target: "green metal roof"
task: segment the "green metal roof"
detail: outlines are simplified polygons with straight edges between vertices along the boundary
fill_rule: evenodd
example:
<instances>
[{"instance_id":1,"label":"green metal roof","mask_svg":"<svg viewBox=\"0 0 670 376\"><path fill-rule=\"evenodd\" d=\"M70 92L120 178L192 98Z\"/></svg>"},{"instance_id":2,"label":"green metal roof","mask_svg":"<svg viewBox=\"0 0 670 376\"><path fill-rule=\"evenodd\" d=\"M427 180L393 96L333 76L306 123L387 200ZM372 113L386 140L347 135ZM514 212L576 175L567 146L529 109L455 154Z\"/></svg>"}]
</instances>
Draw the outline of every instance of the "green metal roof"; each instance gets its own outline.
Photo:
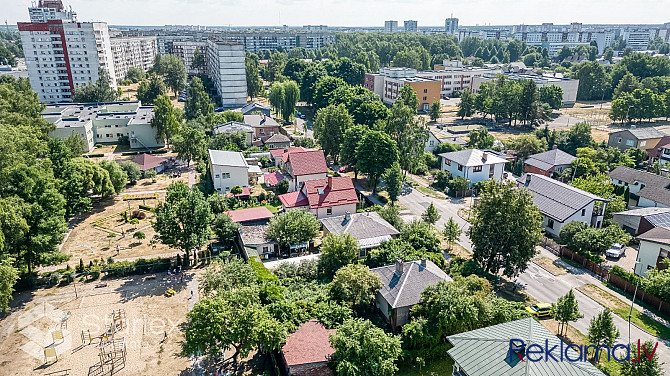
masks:
<instances>
[{"instance_id":1,"label":"green metal roof","mask_svg":"<svg viewBox=\"0 0 670 376\"><path fill-rule=\"evenodd\" d=\"M588 361L570 362L565 360L560 362L560 349L568 346L533 318L526 318L517 320L446 337L453 346L447 353L455 361L468 376L604 376L604 374ZM520 339L524 341L527 349L530 344L539 344L543 349L548 345L549 349L558 346L552 353L559 361L546 361L532 362L526 359L525 363L518 359L509 359L509 344L511 339ZM578 353L571 349L567 352L571 358L578 358Z\"/></svg>"}]
</instances>

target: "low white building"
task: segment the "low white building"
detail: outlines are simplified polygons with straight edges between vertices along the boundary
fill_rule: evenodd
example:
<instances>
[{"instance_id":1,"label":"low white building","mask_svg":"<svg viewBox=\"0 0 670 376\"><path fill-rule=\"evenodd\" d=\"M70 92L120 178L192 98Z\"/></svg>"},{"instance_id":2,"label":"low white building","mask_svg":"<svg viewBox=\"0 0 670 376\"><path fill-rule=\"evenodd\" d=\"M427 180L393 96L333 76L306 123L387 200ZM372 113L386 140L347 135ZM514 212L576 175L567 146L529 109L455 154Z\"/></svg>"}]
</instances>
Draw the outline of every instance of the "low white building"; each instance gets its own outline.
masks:
<instances>
[{"instance_id":1,"label":"low white building","mask_svg":"<svg viewBox=\"0 0 670 376\"><path fill-rule=\"evenodd\" d=\"M233 187L238 186L243 188L249 186L249 165L241 152L237 152L217 150L208 150L210 166L210 170L214 188L218 193L225 193L230 191Z\"/></svg>"},{"instance_id":2,"label":"low white building","mask_svg":"<svg viewBox=\"0 0 670 376\"><path fill-rule=\"evenodd\" d=\"M637 260L640 263L636 265L635 273L642 276L646 276L648 271L649 270L656 267L670 256L670 228L666 227L656 227L638 236L637 238L640 244Z\"/></svg>"},{"instance_id":3,"label":"low white building","mask_svg":"<svg viewBox=\"0 0 670 376\"><path fill-rule=\"evenodd\" d=\"M508 161L490 152L474 149L467 149L459 151L440 154L441 160L441 169L448 172L454 177L464 177L470 181L470 186L478 182L490 179L497 181L502 179L505 165Z\"/></svg>"},{"instance_id":4,"label":"low white building","mask_svg":"<svg viewBox=\"0 0 670 376\"><path fill-rule=\"evenodd\" d=\"M576 102L577 93L579 85L579 80L562 77L558 76L529 74L505 73L505 75L508 79L515 80L533 80L536 84L538 89L542 87L555 85L561 88L563 92L562 104L566 105L570 105ZM482 84L488 82L495 80L497 74L487 74L473 78L473 84L472 89L473 93L477 93Z\"/></svg>"},{"instance_id":5,"label":"low white building","mask_svg":"<svg viewBox=\"0 0 670 376\"><path fill-rule=\"evenodd\" d=\"M598 228L602 227L605 209L608 201L600 197L558 181L543 175L529 173L517 179L518 187L527 189L532 194L534 203L540 211L543 217L542 225L546 231L554 236L558 236L562 228L569 223L575 221L585 223L590 226Z\"/></svg>"}]
</instances>

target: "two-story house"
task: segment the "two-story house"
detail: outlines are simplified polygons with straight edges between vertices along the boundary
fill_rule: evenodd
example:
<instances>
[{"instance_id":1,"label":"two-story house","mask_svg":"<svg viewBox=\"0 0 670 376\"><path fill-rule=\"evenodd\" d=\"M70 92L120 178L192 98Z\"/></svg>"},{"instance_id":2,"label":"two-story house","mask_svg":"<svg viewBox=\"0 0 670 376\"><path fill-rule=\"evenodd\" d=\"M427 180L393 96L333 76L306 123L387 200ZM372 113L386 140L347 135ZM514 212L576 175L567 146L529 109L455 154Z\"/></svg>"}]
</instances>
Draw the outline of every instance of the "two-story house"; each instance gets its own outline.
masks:
<instances>
[{"instance_id":1,"label":"two-story house","mask_svg":"<svg viewBox=\"0 0 670 376\"><path fill-rule=\"evenodd\" d=\"M476 149L467 149L459 151L439 154L442 160L441 163L442 170L447 171L454 177L463 177L469 180L471 186L478 182L490 179L497 181L502 179L505 165L508 161L490 152Z\"/></svg>"},{"instance_id":2,"label":"two-story house","mask_svg":"<svg viewBox=\"0 0 670 376\"><path fill-rule=\"evenodd\" d=\"M249 115L244 115L244 123L248 125L253 128L254 132L255 139L261 140L264 143L268 139L274 135L279 133L279 124L271 117L265 115L251 114Z\"/></svg>"},{"instance_id":3,"label":"two-story house","mask_svg":"<svg viewBox=\"0 0 670 376\"><path fill-rule=\"evenodd\" d=\"M669 178L624 166L619 166L610 172L609 176L613 183L619 186L628 187L630 191L630 198L629 205L635 207L670 207L670 178Z\"/></svg>"},{"instance_id":4,"label":"two-story house","mask_svg":"<svg viewBox=\"0 0 670 376\"><path fill-rule=\"evenodd\" d=\"M539 209L543 217L543 226L546 231L554 236L558 236L562 228L567 224L573 221L583 222L590 226L598 228L602 227L607 200L580 189L539 174L526 174L517 180L518 186L523 189L527 189L533 195L533 202Z\"/></svg>"},{"instance_id":5,"label":"two-story house","mask_svg":"<svg viewBox=\"0 0 670 376\"><path fill-rule=\"evenodd\" d=\"M347 213L355 213L357 208L358 197L351 178L347 176L339 177L328 176L327 178L315 180L309 180L303 183L299 191L288 193L278 196L285 210L297 209L309 211L319 219L335 216L341 216Z\"/></svg>"},{"instance_id":6,"label":"two-story house","mask_svg":"<svg viewBox=\"0 0 670 376\"><path fill-rule=\"evenodd\" d=\"M234 186L239 186L243 188L249 186L249 165L241 152L214 150L208 150L210 166L210 171L214 188L217 192L222 193L229 192Z\"/></svg>"},{"instance_id":7,"label":"two-story house","mask_svg":"<svg viewBox=\"0 0 670 376\"><path fill-rule=\"evenodd\" d=\"M642 149L646 151L652 150L656 147L658 143L666 134L653 127L641 128L632 128L610 133L607 146L616 147L623 151L630 148L634 147Z\"/></svg>"},{"instance_id":8,"label":"two-story house","mask_svg":"<svg viewBox=\"0 0 670 376\"><path fill-rule=\"evenodd\" d=\"M217 125L211 128L214 135L224 133L228 134L235 133L241 133L245 134L246 144L247 146L251 146L255 135L254 129L248 125L243 123L232 121L230 121L225 123Z\"/></svg>"},{"instance_id":9,"label":"two-story house","mask_svg":"<svg viewBox=\"0 0 670 376\"><path fill-rule=\"evenodd\" d=\"M271 159L276 167L283 169L283 165L287 162L289 153L295 152L308 151L308 149L301 147L288 147L284 148L270 148L269 153L270 151Z\"/></svg>"},{"instance_id":10,"label":"two-story house","mask_svg":"<svg viewBox=\"0 0 670 376\"><path fill-rule=\"evenodd\" d=\"M555 149L531 155L525 160L523 170L527 173L531 173L540 174L551 177L555 173L560 174L567 168L571 166L572 162L576 160L577 158L559 149Z\"/></svg>"},{"instance_id":11,"label":"two-story house","mask_svg":"<svg viewBox=\"0 0 670 376\"><path fill-rule=\"evenodd\" d=\"M285 178L289 181L289 192L299 190L304 182L317 179L325 179L328 171L324 154L322 150L308 150L306 151L288 153L287 158L282 170Z\"/></svg>"}]
</instances>

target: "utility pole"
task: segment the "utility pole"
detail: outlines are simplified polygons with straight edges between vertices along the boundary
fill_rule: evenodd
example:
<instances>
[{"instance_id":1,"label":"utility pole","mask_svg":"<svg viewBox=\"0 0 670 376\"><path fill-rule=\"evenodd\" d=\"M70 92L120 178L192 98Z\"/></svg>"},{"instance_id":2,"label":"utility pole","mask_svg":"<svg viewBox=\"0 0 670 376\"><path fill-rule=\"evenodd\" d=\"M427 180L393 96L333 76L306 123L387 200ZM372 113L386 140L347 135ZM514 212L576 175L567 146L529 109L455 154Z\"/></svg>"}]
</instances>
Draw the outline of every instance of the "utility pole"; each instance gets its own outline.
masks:
<instances>
[{"instance_id":1,"label":"utility pole","mask_svg":"<svg viewBox=\"0 0 670 376\"><path fill-rule=\"evenodd\" d=\"M631 320L633 307L636 296L637 291L639 285L640 277L638 276L635 287L633 298L632 297L631 305L628 317L628 340L630 346L631 340ZM636 273L637 264L641 262L636 260L633 270L633 271L635 275Z\"/></svg>"}]
</instances>

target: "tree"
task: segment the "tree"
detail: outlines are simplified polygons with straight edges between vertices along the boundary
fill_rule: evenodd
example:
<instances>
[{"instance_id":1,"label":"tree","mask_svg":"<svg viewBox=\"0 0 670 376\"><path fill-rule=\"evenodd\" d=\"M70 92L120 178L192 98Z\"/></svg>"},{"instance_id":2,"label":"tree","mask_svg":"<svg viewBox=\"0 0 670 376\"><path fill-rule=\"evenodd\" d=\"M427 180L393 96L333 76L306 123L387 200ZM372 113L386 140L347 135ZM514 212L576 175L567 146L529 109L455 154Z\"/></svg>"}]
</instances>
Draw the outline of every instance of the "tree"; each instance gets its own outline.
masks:
<instances>
[{"instance_id":1,"label":"tree","mask_svg":"<svg viewBox=\"0 0 670 376\"><path fill-rule=\"evenodd\" d=\"M292 118L296 111L296 105L300 98L300 91L298 86L295 81L287 81L282 84L284 88L284 99L281 108L281 113L284 120L288 121Z\"/></svg>"},{"instance_id":2,"label":"tree","mask_svg":"<svg viewBox=\"0 0 670 376\"><path fill-rule=\"evenodd\" d=\"M340 148L339 159L340 164L354 167L355 180L358 180L358 170L357 166L358 158L357 149L359 144L363 137L369 129L362 125L355 125L345 130L343 140Z\"/></svg>"},{"instance_id":3,"label":"tree","mask_svg":"<svg viewBox=\"0 0 670 376\"><path fill-rule=\"evenodd\" d=\"M591 343L595 344L598 351L598 353L594 354L594 358L597 362L599 361L599 346L606 345L611 348L620 334L613 321L612 311L608 308L604 308L606 309L591 319L588 331L588 338Z\"/></svg>"},{"instance_id":4,"label":"tree","mask_svg":"<svg viewBox=\"0 0 670 376\"><path fill-rule=\"evenodd\" d=\"M399 164L396 160L390 168L385 171L383 178L384 178L385 188L389 196L392 205L393 205L402 191L404 185L402 172Z\"/></svg>"},{"instance_id":5,"label":"tree","mask_svg":"<svg viewBox=\"0 0 670 376\"><path fill-rule=\"evenodd\" d=\"M187 161L187 167L190 166L190 162L193 160L198 160L206 158L207 148L207 142L205 132L199 129L190 126L186 125L178 135L174 136L172 150L177 153L179 158Z\"/></svg>"},{"instance_id":6,"label":"tree","mask_svg":"<svg viewBox=\"0 0 670 376\"><path fill-rule=\"evenodd\" d=\"M415 119L414 116L416 110L397 101L392 108L387 121L386 131L397 144L399 156L402 156L399 161L402 168L413 173L420 165L424 164L424 146L428 138L428 129L423 118Z\"/></svg>"},{"instance_id":7,"label":"tree","mask_svg":"<svg viewBox=\"0 0 670 376\"><path fill-rule=\"evenodd\" d=\"M207 116L213 114L214 109L210 99L205 90L202 80L198 77L192 77L189 87L189 95L186 99L185 108L185 116L187 120L195 119L201 116Z\"/></svg>"},{"instance_id":8,"label":"tree","mask_svg":"<svg viewBox=\"0 0 670 376\"><path fill-rule=\"evenodd\" d=\"M276 193L279 195L286 193L287 193L290 186L288 180L284 179L277 184L276 189Z\"/></svg>"},{"instance_id":9,"label":"tree","mask_svg":"<svg viewBox=\"0 0 670 376\"><path fill-rule=\"evenodd\" d=\"M108 102L117 101L119 94L116 88L112 87L112 83L107 72L103 68L99 68L98 75L99 73L98 80L94 83L90 83L85 86L81 86L75 89L72 100L79 103Z\"/></svg>"},{"instance_id":10,"label":"tree","mask_svg":"<svg viewBox=\"0 0 670 376\"><path fill-rule=\"evenodd\" d=\"M443 234L449 245L450 251L452 246L460 236L462 232L462 228L457 224L453 217L450 217L444 227Z\"/></svg>"},{"instance_id":11,"label":"tree","mask_svg":"<svg viewBox=\"0 0 670 376\"><path fill-rule=\"evenodd\" d=\"M139 240L144 240L146 237L145 233L141 231L135 231L137 232L133 233L133 238Z\"/></svg>"},{"instance_id":12,"label":"tree","mask_svg":"<svg viewBox=\"0 0 670 376\"><path fill-rule=\"evenodd\" d=\"M423 220L427 223L434 225L441 216L440 215L432 202L431 203L428 207L427 207L425 211L422 215L422 220Z\"/></svg>"},{"instance_id":13,"label":"tree","mask_svg":"<svg viewBox=\"0 0 670 376\"><path fill-rule=\"evenodd\" d=\"M18 270L12 266L11 261L6 258L0 262L0 312L8 312L9 308L9 301L13 298L14 286L19 278ZM2 234L0 231L0 249L2 249Z\"/></svg>"},{"instance_id":14,"label":"tree","mask_svg":"<svg viewBox=\"0 0 670 376\"><path fill-rule=\"evenodd\" d=\"M653 353L650 360L647 354L652 352L652 350L656 348L657 344L651 341L645 341L643 344L644 348L639 350L636 344L631 344L630 350L631 358L633 358L633 354L638 354L638 350L641 355L638 361L626 361L618 362L621 376L661 376L665 374L659 361L658 353Z\"/></svg>"},{"instance_id":15,"label":"tree","mask_svg":"<svg viewBox=\"0 0 670 376\"><path fill-rule=\"evenodd\" d=\"M430 117L433 122L437 121L437 119L439 119L441 111L441 105L439 100L431 104L430 111Z\"/></svg>"},{"instance_id":16,"label":"tree","mask_svg":"<svg viewBox=\"0 0 670 376\"><path fill-rule=\"evenodd\" d=\"M410 244L415 250L420 251L434 252L436 253L440 252L440 241L436 235L433 227L426 222L416 220L402 227L400 239Z\"/></svg>"},{"instance_id":17,"label":"tree","mask_svg":"<svg viewBox=\"0 0 670 376\"><path fill-rule=\"evenodd\" d=\"M550 85L548 86L544 86L539 89L539 98L542 103L547 103L553 109L557 110L561 108L562 104L563 92L562 88L556 85Z\"/></svg>"},{"instance_id":18,"label":"tree","mask_svg":"<svg viewBox=\"0 0 670 376\"><path fill-rule=\"evenodd\" d=\"M206 63L204 54L201 52L199 48L196 48L194 52L193 57L191 63L190 69L194 70L200 73L206 68Z\"/></svg>"},{"instance_id":19,"label":"tree","mask_svg":"<svg viewBox=\"0 0 670 376\"><path fill-rule=\"evenodd\" d=\"M480 149L487 149L492 148L494 143L494 139L493 135L489 134L488 130L483 127L480 129L471 131L468 135L469 138L468 145Z\"/></svg>"},{"instance_id":20,"label":"tree","mask_svg":"<svg viewBox=\"0 0 670 376\"><path fill-rule=\"evenodd\" d=\"M270 239L276 241L282 246L287 248L290 246L308 242L317 236L320 226L320 222L311 213L300 210L290 210L275 216L271 219L265 235Z\"/></svg>"},{"instance_id":21,"label":"tree","mask_svg":"<svg viewBox=\"0 0 670 376\"><path fill-rule=\"evenodd\" d=\"M399 337L386 333L367 320L358 318L347 320L340 326L335 334L330 336L330 342L335 351L333 358L336 365L336 372L338 376L356 375L365 376L389 376L395 374L398 369L395 364L402 351Z\"/></svg>"},{"instance_id":22,"label":"tree","mask_svg":"<svg viewBox=\"0 0 670 376\"><path fill-rule=\"evenodd\" d=\"M186 68L182 59L174 55L166 55L161 57L160 61L161 67L161 74L163 75L166 86L174 92L175 96L185 88L187 75Z\"/></svg>"},{"instance_id":23,"label":"tree","mask_svg":"<svg viewBox=\"0 0 670 376\"><path fill-rule=\"evenodd\" d=\"M281 114L282 107L285 100L284 87L281 82L273 82L269 90L269 96L268 98L270 103L278 114Z\"/></svg>"},{"instance_id":24,"label":"tree","mask_svg":"<svg viewBox=\"0 0 670 376\"><path fill-rule=\"evenodd\" d=\"M126 79L132 81L133 83L137 83L145 79L145 73L141 68L137 67L129 67L126 74Z\"/></svg>"},{"instance_id":25,"label":"tree","mask_svg":"<svg viewBox=\"0 0 670 376\"><path fill-rule=\"evenodd\" d=\"M145 80L140 83L137 90L137 99L143 103L148 105L153 104L156 99L160 96L166 94L166 88L164 83L159 77L155 75L151 75L148 80Z\"/></svg>"},{"instance_id":26,"label":"tree","mask_svg":"<svg viewBox=\"0 0 670 376\"><path fill-rule=\"evenodd\" d=\"M330 105L317 111L315 123L314 133L326 155L331 156L336 162L339 155L341 146L344 140L344 135L347 130L353 126L353 120L343 103L338 105Z\"/></svg>"},{"instance_id":27,"label":"tree","mask_svg":"<svg viewBox=\"0 0 670 376\"><path fill-rule=\"evenodd\" d=\"M604 67L597 61L585 62L578 65L574 68L575 73L574 78L579 79L579 84L577 98L579 100L600 100L604 98L608 98L611 93L611 80Z\"/></svg>"},{"instance_id":28,"label":"tree","mask_svg":"<svg viewBox=\"0 0 670 376\"><path fill-rule=\"evenodd\" d=\"M340 87L346 86L347 84L345 81L339 78L326 75L325 76L319 77L314 86L313 103L317 109L323 108L329 105L330 101L333 92Z\"/></svg>"},{"instance_id":29,"label":"tree","mask_svg":"<svg viewBox=\"0 0 670 376\"><path fill-rule=\"evenodd\" d=\"M559 297L556 303L551 305L551 313L555 320L559 322L559 335L563 335L567 330L568 322L577 320L583 317L579 310L579 306L573 291L571 288L570 290L566 295Z\"/></svg>"},{"instance_id":30,"label":"tree","mask_svg":"<svg viewBox=\"0 0 670 376\"><path fill-rule=\"evenodd\" d=\"M469 89L465 89L461 94L460 99L458 106L458 110L457 115L464 119L465 116L470 117L474 113L475 107L475 96L471 93Z\"/></svg>"},{"instance_id":31,"label":"tree","mask_svg":"<svg viewBox=\"0 0 670 376\"><path fill-rule=\"evenodd\" d=\"M248 55L245 61L245 67L247 86L247 92L251 99L258 96L262 92L263 88L263 82L259 74L259 63L256 56L256 59L250 58Z\"/></svg>"},{"instance_id":32,"label":"tree","mask_svg":"<svg viewBox=\"0 0 670 376\"><path fill-rule=\"evenodd\" d=\"M341 235L330 233L323 238L320 251L321 255L319 259L319 264L318 268L321 275L328 279L332 278L339 269L344 266L355 262L358 257L358 244L356 239L348 233L341 234Z\"/></svg>"},{"instance_id":33,"label":"tree","mask_svg":"<svg viewBox=\"0 0 670 376\"><path fill-rule=\"evenodd\" d=\"M181 125L181 115L178 109L174 108L168 96L162 95L156 99L155 103L154 116L151 121L151 126L156 129L156 136L157 140L166 140L167 144L169 145L171 138L178 133Z\"/></svg>"},{"instance_id":34,"label":"tree","mask_svg":"<svg viewBox=\"0 0 670 376\"><path fill-rule=\"evenodd\" d=\"M157 233L157 237L162 243L176 247L186 252L199 250L209 240L210 232L211 209L203 195L199 190L190 188L184 183L180 181L173 183L168 187L165 202L159 204L155 210L155 219L153 226Z\"/></svg>"},{"instance_id":35,"label":"tree","mask_svg":"<svg viewBox=\"0 0 670 376\"><path fill-rule=\"evenodd\" d=\"M490 180L484 183L481 193L480 203L473 210L475 215L468 233L473 244L473 259L479 263L485 270L495 274L500 272L509 277L515 276L524 271L532 258L537 253L535 248L538 244L543 233L542 224L542 217L538 209L533 203L531 194L526 190L519 190L511 183L500 183Z\"/></svg>"},{"instance_id":36,"label":"tree","mask_svg":"<svg viewBox=\"0 0 670 376\"><path fill-rule=\"evenodd\" d=\"M515 139L510 140L505 142L505 144L509 149L516 150L518 158L525 159L531 155L546 151L549 148L545 139L540 139L536 136L532 134L525 134L527 135L522 135Z\"/></svg>"},{"instance_id":37,"label":"tree","mask_svg":"<svg viewBox=\"0 0 670 376\"><path fill-rule=\"evenodd\" d=\"M100 162L100 166L108 172L109 176L115 192L117 194L124 190L128 182L128 178L127 173L123 170L119 164L113 161L106 161L104 160Z\"/></svg>"},{"instance_id":38,"label":"tree","mask_svg":"<svg viewBox=\"0 0 670 376\"><path fill-rule=\"evenodd\" d=\"M630 73L626 73L619 82L614 91L614 97L615 99L624 93L633 93L636 89L640 89L641 86L637 77Z\"/></svg>"},{"instance_id":39,"label":"tree","mask_svg":"<svg viewBox=\"0 0 670 376\"><path fill-rule=\"evenodd\" d=\"M381 280L378 274L371 272L367 266L356 264L350 264L338 269L330 285L330 294L335 300L348 303L356 307L363 307L368 305L373 302L377 292L382 286Z\"/></svg>"},{"instance_id":40,"label":"tree","mask_svg":"<svg viewBox=\"0 0 670 376\"><path fill-rule=\"evenodd\" d=\"M129 184L135 184L142 176L142 172L136 163L129 161L124 161L118 163L122 170L126 173Z\"/></svg>"},{"instance_id":41,"label":"tree","mask_svg":"<svg viewBox=\"0 0 670 376\"><path fill-rule=\"evenodd\" d=\"M69 218L75 215L89 211L91 208L91 201L88 195L100 195L103 199L111 196L115 193L114 186L107 171L100 165L88 159L82 158L74 158L66 164L60 189L66 200L66 216Z\"/></svg>"},{"instance_id":42,"label":"tree","mask_svg":"<svg viewBox=\"0 0 670 376\"><path fill-rule=\"evenodd\" d=\"M396 102L399 106L401 104L407 106L415 112L419 106L419 102L418 97L412 86L408 85L404 85L400 88L398 96L394 103L395 106Z\"/></svg>"},{"instance_id":43,"label":"tree","mask_svg":"<svg viewBox=\"0 0 670 376\"><path fill-rule=\"evenodd\" d=\"M373 194L376 193L377 185L377 181L380 175L394 163L398 160L398 149L396 143L391 139L389 135L380 131L370 131L364 135L357 149L357 169L368 175L369 179L372 183Z\"/></svg>"},{"instance_id":44,"label":"tree","mask_svg":"<svg viewBox=\"0 0 670 376\"><path fill-rule=\"evenodd\" d=\"M222 243L228 247L233 247L236 238L238 234L239 224L232 221L231 217L227 214L223 213L216 214L216 216L212 225L212 229L214 233L217 237L220 243Z\"/></svg>"}]
</instances>

